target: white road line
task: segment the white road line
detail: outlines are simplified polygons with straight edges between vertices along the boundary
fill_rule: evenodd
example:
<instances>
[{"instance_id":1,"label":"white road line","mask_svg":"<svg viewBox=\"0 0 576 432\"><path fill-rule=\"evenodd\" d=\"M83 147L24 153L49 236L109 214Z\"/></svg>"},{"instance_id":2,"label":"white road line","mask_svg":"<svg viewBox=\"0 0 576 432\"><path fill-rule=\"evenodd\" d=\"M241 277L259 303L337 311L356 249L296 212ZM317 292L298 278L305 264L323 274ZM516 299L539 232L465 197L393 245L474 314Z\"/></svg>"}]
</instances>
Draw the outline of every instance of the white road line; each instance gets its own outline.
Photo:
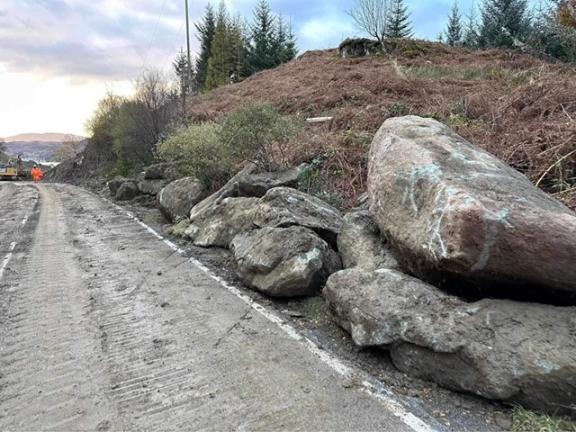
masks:
<instances>
[{"instance_id":1,"label":"white road line","mask_svg":"<svg viewBox=\"0 0 576 432\"><path fill-rule=\"evenodd\" d=\"M13 256L14 251L17 245L17 242L13 241L10 245L9 251L2 262L2 264L0 267L0 278L1 280ZM20 226L25 226L28 220L30 215L28 213L21 222Z\"/></svg>"},{"instance_id":2,"label":"white road line","mask_svg":"<svg viewBox=\"0 0 576 432\"><path fill-rule=\"evenodd\" d=\"M355 367L348 365L340 359L326 352L310 339L300 333L293 327L276 314L248 296L242 293L240 289L229 284L196 259L189 258L190 262L199 268L210 277L267 319L282 329L289 337L300 342L313 354L344 378L356 377L360 378L363 391L379 400L387 409L391 413L416 432L438 432L435 428L409 411L394 395L386 385L371 375ZM148 225L141 221L132 213L124 209L111 201L106 200L137 223L159 240L163 241L170 248L184 257L186 252L169 240L165 238Z\"/></svg>"},{"instance_id":3,"label":"white road line","mask_svg":"<svg viewBox=\"0 0 576 432\"><path fill-rule=\"evenodd\" d=\"M9 252L5 257L0 268L0 280L3 276L6 268L11 260L13 255L13 251L14 251L17 244L16 242L12 242L9 249Z\"/></svg>"}]
</instances>

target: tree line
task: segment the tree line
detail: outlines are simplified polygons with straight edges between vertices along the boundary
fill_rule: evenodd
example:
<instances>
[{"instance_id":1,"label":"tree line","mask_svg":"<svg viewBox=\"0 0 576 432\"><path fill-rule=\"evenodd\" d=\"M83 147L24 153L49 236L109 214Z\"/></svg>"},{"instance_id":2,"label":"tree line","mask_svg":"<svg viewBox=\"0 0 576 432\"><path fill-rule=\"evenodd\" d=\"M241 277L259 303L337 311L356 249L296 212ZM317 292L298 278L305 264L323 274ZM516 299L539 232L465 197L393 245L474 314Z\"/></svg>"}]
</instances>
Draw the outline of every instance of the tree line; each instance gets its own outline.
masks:
<instances>
[{"instance_id":1,"label":"tree line","mask_svg":"<svg viewBox=\"0 0 576 432\"><path fill-rule=\"evenodd\" d=\"M453 5L445 35L445 42L452 46L461 45L471 48L483 49L492 48L516 48L533 51L566 61L576 61L576 0L549 0L547 4L542 4L535 10L530 8L527 0L485 0L480 7L478 20L474 8L465 21L462 17L457 3Z\"/></svg>"},{"instance_id":2,"label":"tree line","mask_svg":"<svg viewBox=\"0 0 576 432\"><path fill-rule=\"evenodd\" d=\"M238 15L232 18L223 0L216 11L209 3L201 20L195 26L200 46L200 52L190 69L184 52L180 54L173 65L181 83L181 91L191 93L211 90L220 86L240 81L260 71L276 67L295 58L297 54L296 40L290 24L280 15L273 13L268 0L259 0L250 23Z\"/></svg>"},{"instance_id":3,"label":"tree line","mask_svg":"<svg viewBox=\"0 0 576 432\"><path fill-rule=\"evenodd\" d=\"M464 17L458 0L456 0L451 10L446 28L439 37L440 41L451 46L462 46L473 49L506 48L514 48L529 50L565 61L576 61L576 0L547 0L536 9L532 9L527 0L481 0L480 4L472 7L468 16ZM404 0L357 0L356 5L349 13L360 29L381 42L388 38L409 38L413 35L409 11Z\"/></svg>"}]
</instances>

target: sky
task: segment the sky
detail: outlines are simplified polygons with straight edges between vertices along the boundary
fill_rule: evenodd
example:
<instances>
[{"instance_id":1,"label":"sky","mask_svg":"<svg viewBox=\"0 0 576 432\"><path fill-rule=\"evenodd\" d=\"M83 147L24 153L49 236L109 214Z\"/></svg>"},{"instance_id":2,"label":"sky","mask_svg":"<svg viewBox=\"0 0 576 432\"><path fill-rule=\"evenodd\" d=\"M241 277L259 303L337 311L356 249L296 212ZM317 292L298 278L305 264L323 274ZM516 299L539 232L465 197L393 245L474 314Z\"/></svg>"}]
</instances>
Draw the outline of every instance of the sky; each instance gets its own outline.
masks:
<instances>
[{"instance_id":1,"label":"sky","mask_svg":"<svg viewBox=\"0 0 576 432\"><path fill-rule=\"evenodd\" d=\"M99 100L109 91L124 95L131 94L133 81L143 71L149 69L171 70L171 62L185 45L184 0L0 0L0 138L23 133L58 132L85 135L85 124L95 109ZM346 37L361 35L346 12L353 7L354 0L270 0L273 10L292 22L300 51L336 47ZM415 37L435 40L444 28L453 0L405 0L411 12ZM225 0L231 12L249 18L257 0ZM190 16L193 23L201 17L207 1L190 0ZM473 0L460 0L461 7L466 14ZM195 54L199 48L196 39L192 33L192 49Z\"/></svg>"}]
</instances>

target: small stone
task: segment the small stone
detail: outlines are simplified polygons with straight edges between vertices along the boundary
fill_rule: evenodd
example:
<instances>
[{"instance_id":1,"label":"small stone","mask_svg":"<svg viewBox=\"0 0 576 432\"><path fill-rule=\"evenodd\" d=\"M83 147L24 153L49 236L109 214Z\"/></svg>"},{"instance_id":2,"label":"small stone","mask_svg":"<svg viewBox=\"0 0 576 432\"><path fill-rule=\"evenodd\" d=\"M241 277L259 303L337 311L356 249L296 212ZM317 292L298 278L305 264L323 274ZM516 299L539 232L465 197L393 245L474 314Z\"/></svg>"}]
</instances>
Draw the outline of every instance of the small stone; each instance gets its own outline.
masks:
<instances>
[{"instance_id":1,"label":"small stone","mask_svg":"<svg viewBox=\"0 0 576 432\"><path fill-rule=\"evenodd\" d=\"M501 428L506 431L508 431L512 429L513 424L512 420L511 415L508 414L504 412L496 412L494 415L494 422Z\"/></svg>"}]
</instances>

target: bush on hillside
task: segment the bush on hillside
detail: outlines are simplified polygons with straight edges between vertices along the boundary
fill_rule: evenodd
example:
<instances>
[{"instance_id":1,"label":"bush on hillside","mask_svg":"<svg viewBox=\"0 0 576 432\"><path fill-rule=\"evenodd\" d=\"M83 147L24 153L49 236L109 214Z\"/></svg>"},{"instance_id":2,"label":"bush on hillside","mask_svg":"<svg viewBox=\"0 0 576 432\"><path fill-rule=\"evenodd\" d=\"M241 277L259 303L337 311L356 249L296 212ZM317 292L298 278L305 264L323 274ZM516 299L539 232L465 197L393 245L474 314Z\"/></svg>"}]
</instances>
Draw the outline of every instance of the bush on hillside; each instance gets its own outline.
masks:
<instances>
[{"instance_id":1,"label":"bush on hillside","mask_svg":"<svg viewBox=\"0 0 576 432\"><path fill-rule=\"evenodd\" d=\"M297 134L300 127L296 121L282 117L276 109L270 105L249 105L229 115L224 119L220 134L223 145L227 148L231 156L236 160L252 161L265 169L272 169L275 164L284 162L284 151L290 140Z\"/></svg>"},{"instance_id":2,"label":"bush on hillside","mask_svg":"<svg viewBox=\"0 0 576 432\"><path fill-rule=\"evenodd\" d=\"M181 175L196 177L205 184L208 188L212 189L226 182L231 175L233 166L231 156L228 149L223 145L220 138L221 126L213 121L201 124L193 125L173 135L166 141L160 145L158 150L160 158L168 162L174 163Z\"/></svg>"}]
</instances>

